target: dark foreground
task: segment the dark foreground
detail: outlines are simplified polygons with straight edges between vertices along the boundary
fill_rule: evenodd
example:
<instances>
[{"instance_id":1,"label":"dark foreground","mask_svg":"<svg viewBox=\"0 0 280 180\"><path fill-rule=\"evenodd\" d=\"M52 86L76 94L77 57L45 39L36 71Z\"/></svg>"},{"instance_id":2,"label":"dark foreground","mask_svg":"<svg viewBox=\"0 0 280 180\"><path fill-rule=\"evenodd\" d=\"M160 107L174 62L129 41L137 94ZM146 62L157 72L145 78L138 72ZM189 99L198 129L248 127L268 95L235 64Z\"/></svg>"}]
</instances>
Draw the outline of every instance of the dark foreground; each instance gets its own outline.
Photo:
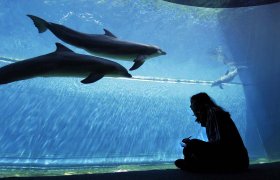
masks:
<instances>
[{"instance_id":1,"label":"dark foreground","mask_svg":"<svg viewBox=\"0 0 280 180\"><path fill-rule=\"evenodd\" d=\"M178 180L182 179L195 180L203 180L201 179L210 180L217 180L221 179L232 180L238 179L239 180L268 180L272 179L279 180L280 178L280 162L275 162L277 163L273 163L259 164L251 165L248 171L236 173L237 172L225 173L197 173L185 172L178 169L159 170L141 171L128 172L110 173L99 174L83 175L59 176L30 177L24 177L4 178L0 180L6 179L31 180L48 180L63 180L82 179L86 180L89 179L122 180L131 179L136 180L140 179L151 180L163 180L167 179Z\"/></svg>"}]
</instances>

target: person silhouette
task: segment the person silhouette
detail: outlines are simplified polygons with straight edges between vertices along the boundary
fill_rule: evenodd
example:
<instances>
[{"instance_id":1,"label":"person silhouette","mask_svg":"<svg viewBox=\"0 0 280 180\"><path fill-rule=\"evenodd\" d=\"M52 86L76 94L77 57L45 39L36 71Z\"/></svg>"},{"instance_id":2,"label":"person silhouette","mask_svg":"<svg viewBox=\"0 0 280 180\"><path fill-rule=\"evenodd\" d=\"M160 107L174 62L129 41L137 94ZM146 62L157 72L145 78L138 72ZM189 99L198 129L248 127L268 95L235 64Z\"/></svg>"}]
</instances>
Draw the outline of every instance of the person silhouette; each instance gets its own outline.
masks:
<instances>
[{"instance_id":1,"label":"person silhouette","mask_svg":"<svg viewBox=\"0 0 280 180\"><path fill-rule=\"evenodd\" d=\"M201 126L206 128L206 133L208 140L208 142L197 139L186 138L181 141L184 143L183 154L185 159L177 159L174 164L179 168L183 170L198 171L205 171L244 170L248 169L249 163L249 159L247 150L245 147L241 137L229 113L225 111L219 106L205 93L201 92L192 96L190 100L191 102L190 108L191 108L196 118L196 122L200 124Z\"/></svg>"}]
</instances>

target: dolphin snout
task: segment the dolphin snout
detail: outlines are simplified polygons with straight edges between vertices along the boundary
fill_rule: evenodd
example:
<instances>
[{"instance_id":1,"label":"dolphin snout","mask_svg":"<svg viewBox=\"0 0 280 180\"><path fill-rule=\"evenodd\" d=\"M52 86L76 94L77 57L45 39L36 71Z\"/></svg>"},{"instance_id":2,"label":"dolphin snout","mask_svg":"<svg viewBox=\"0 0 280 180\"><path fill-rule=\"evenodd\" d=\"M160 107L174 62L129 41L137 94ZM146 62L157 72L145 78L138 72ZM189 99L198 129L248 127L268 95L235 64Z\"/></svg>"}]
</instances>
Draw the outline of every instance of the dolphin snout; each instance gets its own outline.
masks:
<instances>
[{"instance_id":1,"label":"dolphin snout","mask_svg":"<svg viewBox=\"0 0 280 180\"><path fill-rule=\"evenodd\" d=\"M160 49L158 49L157 53L161 55L165 55L168 54L164 51Z\"/></svg>"}]
</instances>

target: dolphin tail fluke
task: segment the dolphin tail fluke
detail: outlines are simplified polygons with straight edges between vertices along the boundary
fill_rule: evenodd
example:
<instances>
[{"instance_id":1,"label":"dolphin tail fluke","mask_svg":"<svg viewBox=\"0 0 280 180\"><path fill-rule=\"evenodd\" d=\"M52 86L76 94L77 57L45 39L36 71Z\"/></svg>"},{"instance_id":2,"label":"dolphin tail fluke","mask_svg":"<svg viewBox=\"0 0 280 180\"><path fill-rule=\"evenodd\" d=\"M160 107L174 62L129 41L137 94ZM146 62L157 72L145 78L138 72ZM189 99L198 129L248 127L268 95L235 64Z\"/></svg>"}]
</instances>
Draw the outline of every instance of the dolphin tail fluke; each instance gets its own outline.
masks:
<instances>
[{"instance_id":1,"label":"dolphin tail fluke","mask_svg":"<svg viewBox=\"0 0 280 180\"><path fill-rule=\"evenodd\" d=\"M42 33L46 31L47 29L48 22L38 17L31 15L26 15L29 17L33 20L34 25L38 28L39 33Z\"/></svg>"}]
</instances>

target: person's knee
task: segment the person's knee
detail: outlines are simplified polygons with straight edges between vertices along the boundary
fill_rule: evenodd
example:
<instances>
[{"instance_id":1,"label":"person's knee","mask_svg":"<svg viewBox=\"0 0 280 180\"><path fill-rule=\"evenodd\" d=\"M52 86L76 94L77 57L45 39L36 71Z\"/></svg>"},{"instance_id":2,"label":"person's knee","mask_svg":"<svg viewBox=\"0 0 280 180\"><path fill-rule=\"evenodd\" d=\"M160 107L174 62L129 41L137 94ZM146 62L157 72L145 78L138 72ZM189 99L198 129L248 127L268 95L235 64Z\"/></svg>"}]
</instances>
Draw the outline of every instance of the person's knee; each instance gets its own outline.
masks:
<instances>
[{"instance_id":1,"label":"person's knee","mask_svg":"<svg viewBox=\"0 0 280 180\"><path fill-rule=\"evenodd\" d=\"M187 164L185 160L183 159L177 159L174 163L176 167L177 167L183 170L187 169Z\"/></svg>"},{"instance_id":2,"label":"person's knee","mask_svg":"<svg viewBox=\"0 0 280 180\"><path fill-rule=\"evenodd\" d=\"M201 142L197 139L193 139L191 140L190 140L188 144L187 144L185 148L184 146L183 153L185 157L187 156L190 156L197 151L199 151Z\"/></svg>"}]
</instances>

